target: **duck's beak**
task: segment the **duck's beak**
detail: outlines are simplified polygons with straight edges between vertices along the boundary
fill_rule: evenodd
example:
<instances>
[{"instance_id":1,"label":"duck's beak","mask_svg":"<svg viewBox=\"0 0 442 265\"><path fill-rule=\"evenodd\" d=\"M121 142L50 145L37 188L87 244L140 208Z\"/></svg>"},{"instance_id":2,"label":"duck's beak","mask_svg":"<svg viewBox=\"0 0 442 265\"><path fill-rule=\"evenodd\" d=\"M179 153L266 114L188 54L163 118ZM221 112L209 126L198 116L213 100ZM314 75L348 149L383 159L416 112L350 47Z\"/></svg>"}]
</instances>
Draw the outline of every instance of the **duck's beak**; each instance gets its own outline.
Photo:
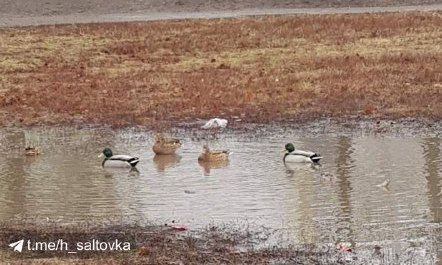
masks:
<instances>
[{"instance_id":1,"label":"duck's beak","mask_svg":"<svg viewBox=\"0 0 442 265\"><path fill-rule=\"evenodd\" d=\"M98 158L100 158L104 156L103 152L102 154L101 152L98 156Z\"/></svg>"},{"instance_id":2,"label":"duck's beak","mask_svg":"<svg viewBox=\"0 0 442 265\"><path fill-rule=\"evenodd\" d=\"M284 148L280 151L285 152L286 152L286 149Z\"/></svg>"}]
</instances>

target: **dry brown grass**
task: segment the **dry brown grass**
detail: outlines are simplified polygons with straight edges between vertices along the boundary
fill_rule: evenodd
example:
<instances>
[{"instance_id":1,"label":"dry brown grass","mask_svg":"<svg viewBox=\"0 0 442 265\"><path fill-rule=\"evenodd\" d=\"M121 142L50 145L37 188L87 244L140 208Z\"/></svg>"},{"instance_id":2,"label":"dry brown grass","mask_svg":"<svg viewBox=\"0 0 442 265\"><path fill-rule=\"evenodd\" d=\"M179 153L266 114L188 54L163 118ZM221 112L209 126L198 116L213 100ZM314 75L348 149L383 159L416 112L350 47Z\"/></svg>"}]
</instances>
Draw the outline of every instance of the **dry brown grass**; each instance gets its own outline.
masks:
<instances>
[{"instance_id":1,"label":"dry brown grass","mask_svg":"<svg viewBox=\"0 0 442 265\"><path fill-rule=\"evenodd\" d=\"M272 120L313 119L324 116L344 117L357 115L394 118L403 116L442 118L442 12L423 13L265 17L256 18L135 23L115 23L0 29L0 113L3 122L20 120L25 124L61 124L70 122L109 124L120 126L140 124L151 126L160 122L217 116L242 116L246 121L265 122Z\"/></svg>"}]
</instances>

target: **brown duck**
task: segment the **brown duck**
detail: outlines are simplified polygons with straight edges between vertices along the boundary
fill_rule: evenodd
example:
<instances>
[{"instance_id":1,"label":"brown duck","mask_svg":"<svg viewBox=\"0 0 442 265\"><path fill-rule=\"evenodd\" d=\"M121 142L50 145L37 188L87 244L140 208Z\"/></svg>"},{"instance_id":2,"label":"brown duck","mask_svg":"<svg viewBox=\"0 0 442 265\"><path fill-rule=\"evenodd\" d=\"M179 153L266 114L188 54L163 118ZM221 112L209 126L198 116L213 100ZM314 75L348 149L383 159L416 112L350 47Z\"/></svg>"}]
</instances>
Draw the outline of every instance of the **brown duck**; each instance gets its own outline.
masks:
<instances>
[{"instance_id":1,"label":"brown duck","mask_svg":"<svg viewBox=\"0 0 442 265\"><path fill-rule=\"evenodd\" d=\"M213 162L216 161L225 161L229 159L229 154L230 156L231 152L227 150L211 150L209 149L208 145L204 145L201 153L198 158L199 161Z\"/></svg>"},{"instance_id":2,"label":"brown duck","mask_svg":"<svg viewBox=\"0 0 442 265\"><path fill-rule=\"evenodd\" d=\"M175 154L176 150L182 146L182 145L179 139L173 138L166 138L161 134L157 134L156 137L156 141L152 149L153 149L154 153L158 155L168 155Z\"/></svg>"}]
</instances>

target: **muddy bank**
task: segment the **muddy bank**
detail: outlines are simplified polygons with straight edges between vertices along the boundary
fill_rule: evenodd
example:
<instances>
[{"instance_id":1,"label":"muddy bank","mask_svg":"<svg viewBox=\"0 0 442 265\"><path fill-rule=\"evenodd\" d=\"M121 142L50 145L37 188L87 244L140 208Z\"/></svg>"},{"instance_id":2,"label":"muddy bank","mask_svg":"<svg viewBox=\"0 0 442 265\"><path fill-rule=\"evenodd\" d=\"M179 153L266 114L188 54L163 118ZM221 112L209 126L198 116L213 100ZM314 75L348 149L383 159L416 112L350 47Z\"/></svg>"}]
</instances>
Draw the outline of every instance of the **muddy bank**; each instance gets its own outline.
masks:
<instances>
[{"instance_id":1,"label":"muddy bank","mask_svg":"<svg viewBox=\"0 0 442 265\"><path fill-rule=\"evenodd\" d=\"M299 247L261 246L273 232L269 230L255 232L240 228L210 226L202 230L184 230L178 225L102 225L87 223L71 225L63 225L55 223L40 224L19 222L14 224L2 224L0 228L1 239L0 244L1 248L0 255L1 260L10 264L60 264L100 264L104 263L109 264L204 264L266 264L274 262L280 263L289 262L295 264L303 264L307 262L326 264L344 264L342 260L345 254L340 252L333 247L317 248L313 246ZM25 240L21 253L12 251L7 245L21 239ZM57 250L50 251L48 246L40 242L59 242ZM107 247L104 242L118 244L122 247L111 251L108 243ZM44 247L47 251L38 251Z\"/></svg>"},{"instance_id":2,"label":"muddy bank","mask_svg":"<svg viewBox=\"0 0 442 265\"><path fill-rule=\"evenodd\" d=\"M0 230L1 261L11 264L162 264L285 264L346 264L350 262L365 263L386 263L397 264L405 262L410 259L421 262L435 262L434 257L421 257L418 249L401 253L392 253L381 245L373 244L349 244L349 248L336 247L346 243L325 242L319 245L309 244L284 246L264 243L276 232L271 230L251 231L245 227L239 228L210 226L202 230L191 230L181 231L169 225L91 225L91 223L64 225L53 223L40 224L19 222L14 224L1 223ZM420 232L429 233L431 238L440 238L441 232L440 227L434 226L425 228ZM8 244L24 239L22 253L12 251ZM120 242L121 249L110 251L109 242ZM50 242L54 242L53 247L58 246L57 250L49 250ZM46 251L36 250L46 247Z\"/></svg>"}]
</instances>

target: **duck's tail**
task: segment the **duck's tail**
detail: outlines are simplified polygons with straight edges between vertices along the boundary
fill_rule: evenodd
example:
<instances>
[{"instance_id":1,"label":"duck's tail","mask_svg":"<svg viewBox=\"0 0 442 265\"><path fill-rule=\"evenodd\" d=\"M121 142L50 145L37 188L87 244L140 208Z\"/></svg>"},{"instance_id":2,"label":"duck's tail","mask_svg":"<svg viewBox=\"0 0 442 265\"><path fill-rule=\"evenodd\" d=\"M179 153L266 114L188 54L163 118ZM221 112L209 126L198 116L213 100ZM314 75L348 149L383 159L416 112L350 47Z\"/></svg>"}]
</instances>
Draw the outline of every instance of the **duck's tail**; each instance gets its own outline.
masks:
<instances>
[{"instance_id":1,"label":"duck's tail","mask_svg":"<svg viewBox=\"0 0 442 265\"><path fill-rule=\"evenodd\" d=\"M319 163L319 162L322 158L323 157L319 154L315 154L311 156L310 159L315 163Z\"/></svg>"},{"instance_id":2,"label":"duck's tail","mask_svg":"<svg viewBox=\"0 0 442 265\"><path fill-rule=\"evenodd\" d=\"M134 167L138 164L139 160L139 158L137 157L132 158L130 161L127 162L133 167Z\"/></svg>"},{"instance_id":3,"label":"duck's tail","mask_svg":"<svg viewBox=\"0 0 442 265\"><path fill-rule=\"evenodd\" d=\"M229 150L224 150L223 152L227 154L228 155L234 154L233 153L233 152Z\"/></svg>"}]
</instances>

